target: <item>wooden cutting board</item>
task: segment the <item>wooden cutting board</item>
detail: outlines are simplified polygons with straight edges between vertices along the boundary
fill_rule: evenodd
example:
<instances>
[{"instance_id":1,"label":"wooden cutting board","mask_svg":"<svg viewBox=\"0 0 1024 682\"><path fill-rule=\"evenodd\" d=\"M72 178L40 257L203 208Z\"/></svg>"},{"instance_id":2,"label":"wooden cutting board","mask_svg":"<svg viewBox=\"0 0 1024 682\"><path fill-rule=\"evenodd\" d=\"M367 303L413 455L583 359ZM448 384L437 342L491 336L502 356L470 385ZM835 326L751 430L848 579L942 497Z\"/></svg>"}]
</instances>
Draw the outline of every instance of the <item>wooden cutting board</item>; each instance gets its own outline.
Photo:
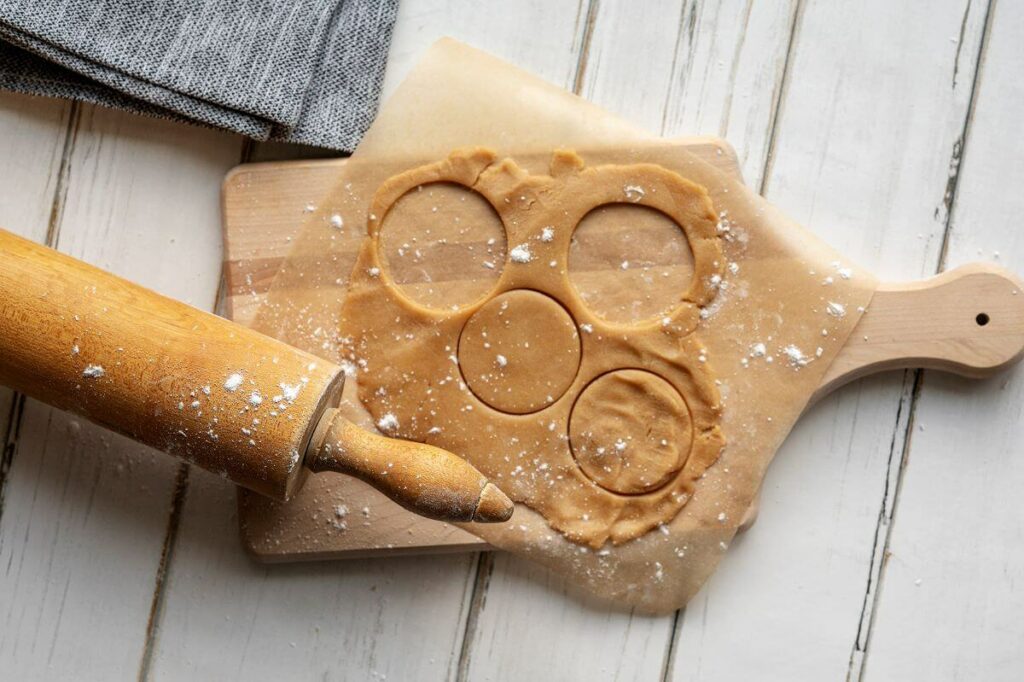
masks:
<instances>
[{"instance_id":1,"label":"wooden cutting board","mask_svg":"<svg viewBox=\"0 0 1024 682\"><path fill-rule=\"evenodd\" d=\"M814 398L819 398L843 383L870 372L899 367L931 367L973 376L986 376L1019 357L1024 344L1024 296L1017 296L1017 283L992 266L967 266L924 282L881 286L851 337L831 365ZM266 561L279 561L487 549L487 543L456 527L412 515L358 480L329 474L313 476L297 499L284 506L243 490L239 492L240 524L244 545L256 558ZM245 164L230 171L223 184L224 269L225 285L224 311L227 317L245 325L251 325L279 267L305 223L310 204L329 193L346 159ZM736 179L741 179L736 156L730 145L716 138L690 138L671 142Z\"/></svg>"},{"instance_id":2,"label":"wooden cutting board","mask_svg":"<svg viewBox=\"0 0 1024 682\"><path fill-rule=\"evenodd\" d=\"M451 525L419 517L408 512L356 479L323 474L311 477L299 499L293 501L287 509L260 496L239 489L239 514L243 542L252 555L266 561L321 558L340 556L355 557L385 554L480 550L489 546L472 534ZM278 269L304 224L308 206L327 194L347 159L331 159L245 164L232 169L226 177L222 189L224 244L224 315L235 321L250 327ZM741 173L733 147L718 138L703 137L678 140L679 147L741 181ZM337 516L331 518L339 504L347 509L344 533L333 532ZM317 537L326 531L331 548L321 551L315 548Z\"/></svg>"}]
</instances>

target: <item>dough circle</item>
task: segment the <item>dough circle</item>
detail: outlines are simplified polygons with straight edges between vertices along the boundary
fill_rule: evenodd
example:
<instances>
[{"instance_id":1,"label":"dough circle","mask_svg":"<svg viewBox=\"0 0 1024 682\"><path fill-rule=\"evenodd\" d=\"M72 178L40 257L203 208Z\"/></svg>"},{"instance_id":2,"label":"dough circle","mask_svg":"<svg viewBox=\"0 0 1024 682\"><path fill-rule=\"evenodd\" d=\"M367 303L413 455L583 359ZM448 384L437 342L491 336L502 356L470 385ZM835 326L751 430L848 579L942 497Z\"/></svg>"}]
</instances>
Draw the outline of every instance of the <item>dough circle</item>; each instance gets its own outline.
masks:
<instances>
[{"instance_id":1,"label":"dough circle","mask_svg":"<svg viewBox=\"0 0 1024 682\"><path fill-rule=\"evenodd\" d=\"M684 400L668 381L650 372L627 368L602 375L586 387L576 402L570 417L569 433L572 451L578 465L589 478L605 489L622 494L641 494L655 490L667 484L685 464L693 443L693 426L689 410Z\"/></svg>"},{"instance_id":2,"label":"dough circle","mask_svg":"<svg viewBox=\"0 0 1024 682\"><path fill-rule=\"evenodd\" d=\"M531 290L514 290L502 294L485 303L467 322L461 333L458 350L459 364L466 384L479 399L496 410L514 414L526 414L545 408L564 394L575 378L580 364L580 341L574 320L559 303L550 297Z\"/></svg>"}]
</instances>

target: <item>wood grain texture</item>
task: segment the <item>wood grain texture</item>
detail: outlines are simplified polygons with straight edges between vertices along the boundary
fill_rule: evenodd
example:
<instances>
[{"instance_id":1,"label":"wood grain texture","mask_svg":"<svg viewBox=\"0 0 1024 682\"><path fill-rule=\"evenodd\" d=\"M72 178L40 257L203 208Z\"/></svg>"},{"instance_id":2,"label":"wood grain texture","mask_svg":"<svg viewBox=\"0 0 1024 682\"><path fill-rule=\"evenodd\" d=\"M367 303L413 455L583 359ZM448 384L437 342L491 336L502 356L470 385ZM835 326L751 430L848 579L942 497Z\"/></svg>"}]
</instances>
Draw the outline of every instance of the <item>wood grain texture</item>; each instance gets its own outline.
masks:
<instances>
[{"instance_id":1,"label":"wood grain texture","mask_svg":"<svg viewBox=\"0 0 1024 682\"><path fill-rule=\"evenodd\" d=\"M1024 460L1020 445L1024 436L1024 373L1019 367L979 388L954 378L925 373L897 495L862 679L928 678L938 680L982 679L996 681L1020 679L1024 664L1024 621L1018 616L1024 608L1024 519L1018 491L1024 483ZM1018 132L1024 109L1024 89L1018 76L1024 68L1024 5L1002 1L992 4L987 41L982 49L973 112L965 128L962 163L959 168L946 260L951 266L984 255L1016 268L1024 267L1024 238L1018 224L1024 200L1018 192L1006 190L1024 182L1024 142Z\"/></svg>"},{"instance_id":2,"label":"wood grain texture","mask_svg":"<svg viewBox=\"0 0 1024 682\"><path fill-rule=\"evenodd\" d=\"M1024 283L1013 273L991 263L970 263L925 280L907 283L882 283L873 296L870 305L842 350L830 366L812 400L820 398L846 383L870 374L889 370L921 368L938 370L967 377L984 378L996 375L1018 362L1024 347Z\"/></svg>"},{"instance_id":3,"label":"wood grain texture","mask_svg":"<svg viewBox=\"0 0 1024 682\"><path fill-rule=\"evenodd\" d=\"M0 187L0 225L23 236L41 242L46 240L52 210L58 189L62 154L65 145L72 104L4 93L0 98L0 163L5 181ZM20 409L21 398L5 387L0 386L0 443L4 444L0 450L0 515L3 509L3 492L6 472L10 465L19 418L15 419L15 411Z\"/></svg>"},{"instance_id":4,"label":"wood grain texture","mask_svg":"<svg viewBox=\"0 0 1024 682\"><path fill-rule=\"evenodd\" d=\"M217 478L199 472L191 478L150 665L150 678L174 680L199 676L220 679L272 679L411 680L450 679L457 662L465 613L465 599L471 584L475 556L469 555L265 566L254 562L238 546L234 488Z\"/></svg>"},{"instance_id":5,"label":"wood grain texture","mask_svg":"<svg viewBox=\"0 0 1024 682\"><path fill-rule=\"evenodd\" d=\"M26 395L199 466L283 502L299 488L306 474L301 462L322 414L339 399L344 377L341 368L278 341L152 291L52 249L0 229L0 382Z\"/></svg>"},{"instance_id":6,"label":"wood grain texture","mask_svg":"<svg viewBox=\"0 0 1024 682\"><path fill-rule=\"evenodd\" d=\"M716 3L704 3L688 0L682 6L677 38L672 54L669 88L660 98L662 112L661 135L700 134L717 135L727 140L737 151L744 178L751 187L762 188L767 156L775 124L777 110L794 35L793 28L798 2L794 0L766 3L747 0L726 0Z\"/></svg>"},{"instance_id":7,"label":"wood grain texture","mask_svg":"<svg viewBox=\"0 0 1024 682\"><path fill-rule=\"evenodd\" d=\"M4 514L0 520L0 560L9 568L0 574L0 593L5 594L0 676L21 679L78 678L84 674L98 680L136 676L144 652L149 618L177 465L168 458L30 400L24 411L6 485ZM83 106L64 156L66 184L57 200L51 234L59 249L176 297L212 303L219 257L216 224L217 179L237 157L238 142L230 136ZM205 222L210 222L210 241L194 230Z\"/></svg>"},{"instance_id":8,"label":"wood grain texture","mask_svg":"<svg viewBox=\"0 0 1024 682\"><path fill-rule=\"evenodd\" d=\"M914 6L879 1L845 5L811 1L801 4L766 169L766 197L855 261L887 279L907 279L935 272L946 226L942 209L949 173L949 154L958 143L968 108L973 61L968 56L978 48L984 13L965 1ZM858 666L863 644L859 638L881 556L878 540L879 519L884 517L907 426L913 382L895 375L867 378L807 411L777 455L763 482L761 514L754 529L738 541L703 593L687 607L678 633L672 679L841 679Z\"/></svg>"},{"instance_id":9,"label":"wood grain texture","mask_svg":"<svg viewBox=\"0 0 1024 682\"><path fill-rule=\"evenodd\" d=\"M477 603L484 602L471 621L468 644L459 679L492 681L533 679L558 680L658 680L662 671L673 618L645 616L626 612L596 601L570 583L533 562L507 553L495 553L488 558L494 565L484 567Z\"/></svg>"}]
</instances>

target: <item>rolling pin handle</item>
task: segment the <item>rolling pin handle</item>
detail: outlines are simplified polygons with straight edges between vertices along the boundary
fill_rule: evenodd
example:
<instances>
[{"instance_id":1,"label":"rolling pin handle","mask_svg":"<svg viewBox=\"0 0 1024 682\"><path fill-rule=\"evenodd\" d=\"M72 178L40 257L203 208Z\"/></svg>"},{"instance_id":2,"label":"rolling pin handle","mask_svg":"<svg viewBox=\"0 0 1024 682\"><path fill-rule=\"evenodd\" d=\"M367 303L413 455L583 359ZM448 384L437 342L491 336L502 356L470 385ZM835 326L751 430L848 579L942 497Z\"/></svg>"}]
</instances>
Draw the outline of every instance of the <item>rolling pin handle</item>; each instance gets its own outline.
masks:
<instances>
[{"instance_id":1,"label":"rolling pin handle","mask_svg":"<svg viewBox=\"0 0 1024 682\"><path fill-rule=\"evenodd\" d=\"M402 506L422 516L445 521L478 522L490 523L508 521L514 510L514 504L506 495L469 463L451 452L426 444L387 437L372 433L353 424L335 408L331 408L322 416L310 442L305 458L305 466L314 472L331 471L356 477L369 484Z\"/></svg>"}]
</instances>

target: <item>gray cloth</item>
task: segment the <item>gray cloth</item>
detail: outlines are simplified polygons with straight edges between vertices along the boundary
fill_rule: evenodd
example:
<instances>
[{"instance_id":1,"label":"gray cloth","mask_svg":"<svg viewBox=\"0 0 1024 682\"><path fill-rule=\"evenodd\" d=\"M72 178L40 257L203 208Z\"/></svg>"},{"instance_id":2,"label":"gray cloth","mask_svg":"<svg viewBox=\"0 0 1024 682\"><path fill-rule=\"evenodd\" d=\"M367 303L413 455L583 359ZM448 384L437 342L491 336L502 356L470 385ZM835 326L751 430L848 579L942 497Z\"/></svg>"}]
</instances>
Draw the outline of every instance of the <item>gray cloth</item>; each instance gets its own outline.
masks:
<instances>
[{"instance_id":1,"label":"gray cloth","mask_svg":"<svg viewBox=\"0 0 1024 682\"><path fill-rule=\"evenodd\" d=\"M31 94L72 98L131 111L225 128L258 139L274 139L351 151L372 121L376 109L398 0L0 0L0 51L0 87Z\"/></svg>"}]
</instances>

